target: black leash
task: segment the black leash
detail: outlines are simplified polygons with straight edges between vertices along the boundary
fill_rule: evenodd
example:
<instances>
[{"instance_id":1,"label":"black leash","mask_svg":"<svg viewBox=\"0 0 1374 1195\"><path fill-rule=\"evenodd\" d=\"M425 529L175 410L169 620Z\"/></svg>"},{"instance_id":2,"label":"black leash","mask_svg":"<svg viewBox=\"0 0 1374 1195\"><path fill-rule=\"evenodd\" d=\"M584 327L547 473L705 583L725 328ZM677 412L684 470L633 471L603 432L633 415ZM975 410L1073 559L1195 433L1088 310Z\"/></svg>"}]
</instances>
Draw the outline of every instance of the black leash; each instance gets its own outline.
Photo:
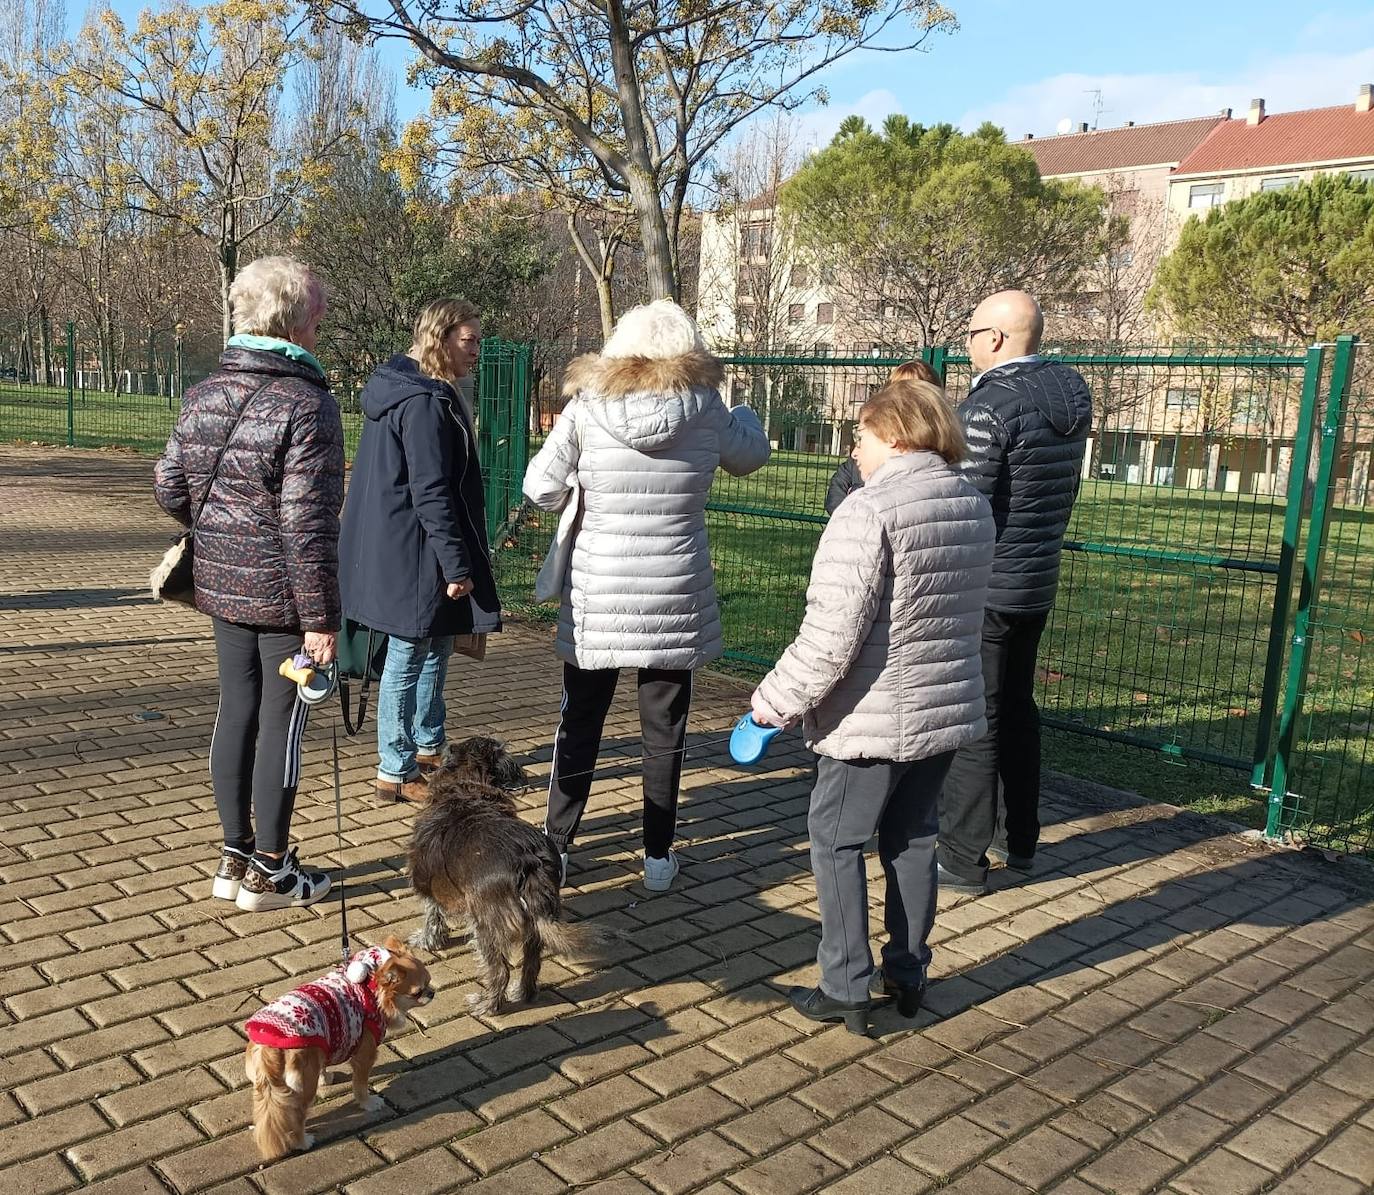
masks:
<instances>
[{"instance_id":1,"label":"black leash","mask_svg":"<svg viewBox=\"0 0 1374 1195\"><path fill-rule=\"evenodd\" d=\"M340 899L342 964L347 966L351 956L347 921L345 887L343 876L343 849L341 807L341 785L339 757L337 739L337 721L331 727L333 750L333 773L336 817L336 834L338 843L339 871L338 885Z\"/></svg>"}]
</instances>

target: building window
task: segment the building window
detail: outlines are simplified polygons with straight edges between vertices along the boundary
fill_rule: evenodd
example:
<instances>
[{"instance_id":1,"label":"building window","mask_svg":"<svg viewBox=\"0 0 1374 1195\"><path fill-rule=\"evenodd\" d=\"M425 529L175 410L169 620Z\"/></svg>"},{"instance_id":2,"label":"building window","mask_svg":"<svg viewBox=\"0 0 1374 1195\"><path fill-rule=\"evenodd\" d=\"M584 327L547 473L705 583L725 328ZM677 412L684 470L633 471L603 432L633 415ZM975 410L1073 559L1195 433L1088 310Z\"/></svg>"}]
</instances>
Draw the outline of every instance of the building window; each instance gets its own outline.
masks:
<instances>
[{"instance_id":1,"label":"building window","mask_svg":"<svg viewBox=\"0 0 1374 1195\"><path fill-rule=\"evenodd\" d=\"M1189 198L1188 205L1190 209L1206 209L1223 203L1224 183L1211 183L1192 185L1189 190Z\"/></svg>"},{"instance_id":2,"label":"building window","mask_svg":"<svg viewBox=\"0 0 1374 1195\"><path fill-rule=\"evenodd\" d=\"M1348 177L1357 182L1374 182L1374 169L1358 169L1346 171Z\"/></svg>"},{"instance_id":3,"label":"building window","mask_svg":"<svg viewBox=\"0 0 1374 1195\"><path fill-rule=\"evenodd\" d=\"M771 248L771 223L753 223L744 226L741 232L741 257L748 259L755 259L767 256Z\"/></svg>"},{"instance_id":4,"label":"building window","mask_svg":"<svg viewBox=\"0 0 1374 1195\"><path fill-rule=\"evenodd\" d=\"M790 285L795 288L803 288L809 285L808 268L804 265L792 265L790 272Z\"/></svg>"},{"instance_id":5,"label":"building window","mask_svg":"<svg viewBox=\"0 0 1374 1195\"><path fill-rule=\"evenodd\" d=\"M1261 393L1235 393L1232 399L1231 422L1234 427L1261 427L1266 421L1268 406L1265 395Z\"/></svg>"},{"instance_id":6,"label":"building window","mask_svg":"<svg viewBox=\"0 0 1374 1195\"><path fill-rule=\"evenodd\" d=\"M1259 187L1262 192L1286 190L1298 184L1300 176L1294 175L1282 175L1263 178Z\"/></svg>"},{"instance_id":7,"label":"building window","mask_svg":"<svg viewBox=\"0 0 1374 1195\"><path fill-rule=\"evenodd\" d=\"M804 320L805 314L805 305L800 303L794 303L789 305L788 312L788 322L791 324L799 324Z\"/></svg>"},{"instance_id":8,"label":"building window","mask_svg":"<svg viewBox=\"0 0 1374 1195\"><path fill-rule=\"evenodd\" d=\"M817 321L818 325L831 325L834 321L834 303L824 302L817 305Z\"/></svg>"},{"instance_id":9,"label":"building window","mask_svg":"<svg viewBox=\"0 0 1374 1195\"><path fill-rule=\"evenodd\" d=\"M1187 413L1196 412L1200 405L1200 395L1196 392L1176 390L1170 390L1166 392L1165 407L1167 413Z\"/></svg>"}]
</instances>

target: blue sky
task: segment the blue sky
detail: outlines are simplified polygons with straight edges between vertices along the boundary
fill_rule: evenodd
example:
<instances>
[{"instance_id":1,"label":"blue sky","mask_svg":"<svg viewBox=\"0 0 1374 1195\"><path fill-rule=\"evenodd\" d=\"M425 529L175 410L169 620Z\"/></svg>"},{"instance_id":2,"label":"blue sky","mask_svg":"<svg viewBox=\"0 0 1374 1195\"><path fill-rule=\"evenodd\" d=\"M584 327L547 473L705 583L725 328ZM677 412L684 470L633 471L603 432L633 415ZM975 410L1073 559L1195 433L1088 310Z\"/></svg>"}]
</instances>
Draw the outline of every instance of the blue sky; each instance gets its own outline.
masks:
<instances>
[{"instance_id":1,"label":"blue sky","mask_svg":"<svg viewBox=\"0 0 1374 1195\"><path fill-rule=\"evenodd\" d=\"M1252 97L1264 96L1270 112L1354 101L1359 83L1374 82L1374 5L1367 0L1160 0L1128 4L1106 0L944 0L961 22L957 32L932 38L927 52L898 55L866 54L849 59L822 77L832 99L828 106L801 116L805 139L824 143L845 116L856 112L876 123L893 111L923 122L949 121L967 129L991 118L1014 139L1025 133L1049 134L1062 119L1093 121L1096 89L1102 91L1101 127L1203 115L1228 106L1241 113ZM405 49L390 43L381 52L397 81L397 108L402 119L423 112L427 97L404 86ZM132 16L142 5L136 0L115 0L116 10Z\"/></svg>"}]
</instances>

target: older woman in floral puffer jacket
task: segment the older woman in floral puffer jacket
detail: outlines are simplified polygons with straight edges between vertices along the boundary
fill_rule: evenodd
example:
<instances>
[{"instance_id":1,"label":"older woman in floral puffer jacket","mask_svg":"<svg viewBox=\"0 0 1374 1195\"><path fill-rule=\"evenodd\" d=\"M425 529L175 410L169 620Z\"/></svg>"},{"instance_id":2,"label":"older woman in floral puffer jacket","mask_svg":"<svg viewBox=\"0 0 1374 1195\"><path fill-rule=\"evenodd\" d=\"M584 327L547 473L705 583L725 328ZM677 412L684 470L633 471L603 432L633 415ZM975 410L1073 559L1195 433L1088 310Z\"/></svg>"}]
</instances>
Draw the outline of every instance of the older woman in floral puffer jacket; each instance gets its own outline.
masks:
<instances>
[{"instance_id":1,"label":"older woman in floral puffer jacket","mask_svg":"<svg viewBox=\"0 0 1374 1195\"><path fill-rule=\"evenodd\" d=\"M802 721L804 739L821 757L809 812L810 853L821 916L818 987L791 989L792 1004L815 1021L844 1020L855 1032L865 1032L871 994L896 996L901 1014L914 1017L923 999L936 900L937 797L956 750L984 732L984 685L978 646L994 553L995 526L989 503L955 467L965 454L961 426L940 387L923 381L897 381L878 392L861 407L855 457L865 484L836 507L817 547L802 627L753 696L753 719L768 726ZM875 974L869 949L864 846L876 832L887 885L883 966Z\"/></svg>"},{"instance_id":2,"label":"older woman in floral puffer jacket","mask_svg":"<svg viewBox=\"0 0 1374 1195\"><path fill-rule=\"evenodd\" d=\"M189 389L154 479L158 505L185 527L204 503L194 530L196 606L213 619L221 698L211 745L211 773L225 840L211 894L249 911L315 903L330 889L327 874L302 869L288 843L307 707L297 699L296 684L277 675L280 662L304 648L319 664L333 660L341 613L337 577L338 514L343 501L344 445L340 413L312 351L326 306L322 284L306 267L286 257L258 259L239 273L229 293L236 332L213 375Z\"/></svg>"},{"instance_id":3,"label":"older woman in floral puffer jacket","mask_svg":"<svg viewBox=\"0 0 1374 1195\"><path fill-rule=\"evenodd\" d=\"M724 374L719 362L705 351L694 322L666 299L625 313L601 354L582 357L568 368L564 389L571 399L525 476L524 493L543 509L561 509L575 480L581 504L569 575L564 581L556 648L565 665L562 718L556 735L546 830L565 859L587 801L604 723L622 667L636 667L643 742L645 887L668 889L679 867L672 846L693 671L723 654L721 631L704 511L717 465L738 476L762 468L771 452L757 417L746 407L726 408L718 391Z\"/></svg>"}]
</instances>

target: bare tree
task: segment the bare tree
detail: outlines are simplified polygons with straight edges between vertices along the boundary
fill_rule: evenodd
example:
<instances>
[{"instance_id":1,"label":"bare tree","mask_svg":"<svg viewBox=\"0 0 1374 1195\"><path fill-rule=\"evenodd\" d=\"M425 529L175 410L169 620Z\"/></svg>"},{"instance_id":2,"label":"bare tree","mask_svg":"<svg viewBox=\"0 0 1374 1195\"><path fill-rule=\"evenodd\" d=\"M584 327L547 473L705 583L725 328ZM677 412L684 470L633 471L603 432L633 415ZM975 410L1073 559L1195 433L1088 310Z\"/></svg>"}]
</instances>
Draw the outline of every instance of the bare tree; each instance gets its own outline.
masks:
<instances>
[{"instance_id":1,"label":"bare tree","mask_svg":"<svg viewBox=\"0 0 1374 1195\"><path fill-rule=\"evenodd\" d=\"M765 107L789 110L825 94L815 83L816 73L860 49L899 51L919 46L934 30L954 27L953 15L935 0L781 0L772 4L686 0L496 0L320 0L322 9L361 35L407 38L419 51L428 67L420 76L435 89L434 117L476 106L511 115L522 137L562 135L600 189L627 202L637 221L650 297L679 295L678 240L692 185L703 167L734 131Z\"/></svg>"}]
</instances>

